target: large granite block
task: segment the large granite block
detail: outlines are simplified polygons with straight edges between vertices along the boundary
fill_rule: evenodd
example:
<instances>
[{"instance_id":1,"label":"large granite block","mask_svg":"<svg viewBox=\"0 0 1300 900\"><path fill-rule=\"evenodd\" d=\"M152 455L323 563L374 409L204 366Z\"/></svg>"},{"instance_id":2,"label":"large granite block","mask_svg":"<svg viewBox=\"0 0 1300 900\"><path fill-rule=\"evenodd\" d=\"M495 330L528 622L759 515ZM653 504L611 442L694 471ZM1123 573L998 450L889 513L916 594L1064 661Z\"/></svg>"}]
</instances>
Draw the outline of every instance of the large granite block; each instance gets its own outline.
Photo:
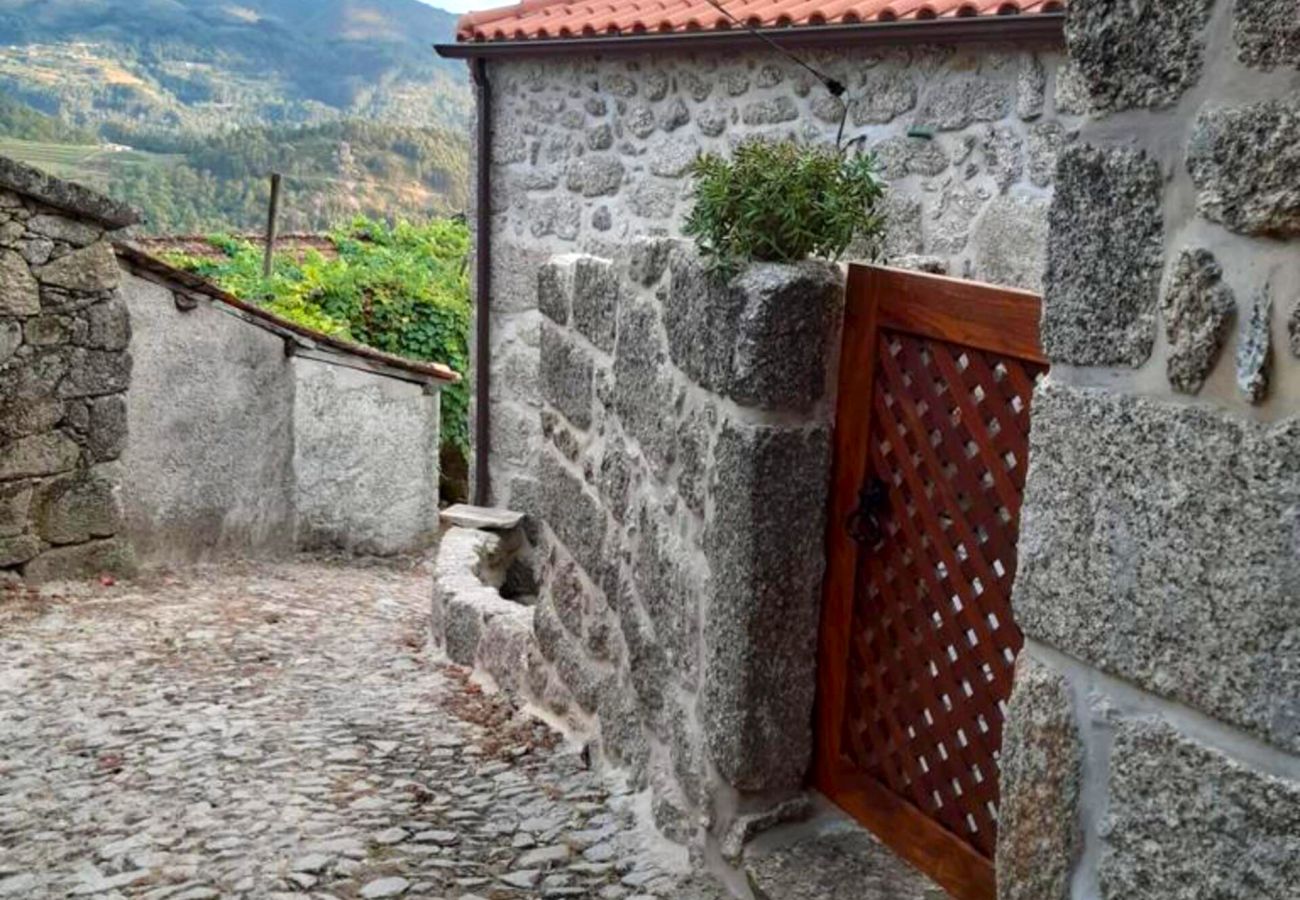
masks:
<instances>
[{"instance_id":1,"label":"large granite block","mask_svg":"<svg viewBox=\"0 0 1300 900\"><path fill-rule=\"evenodd\" d=\"M712 518L704 534L704 547L711 569L711 591L703 631L704 675L700 696L700 715L707 749L719 774L738 790L755 791L797 787L802 781L811 753L817 629L823 561L823 536L830 444L826 428L799 429L726 423L718 437Z\"/></svg>"},{"instance_id":2,"label":"large granite block","mask_svg":"<svg viewBox=\"0 0 1300 900\"><path fill-rule=\"evenodd\" d=\"M544 398L573 424L584 429L590 426L592 420L594 363L590 354L580 346L563 330L548 320L544 320L541 328L540 373Z\"/></svg>"},{"instance_id":3,"label":"large granite block","mask_svg":"<svg viewBox=\"0 0 1300 900\"><path fill-rule=\"evenodd\" d=\"M1181 701L1291 750L1300 750L1300 560L1300 417L1269 425L1245 422L1205 409L1047 383L1035 395L1029 474L1022 516L1019 569L1013 599L1018 623L1025 633L1155 693Z\"/></svg>"},{"instance_id":4,"label":"large granite block","mask_svg":"<svg viewBox=\"0 0 1300 900\"><path fill-rule=\"evenodd\" d=\"M1042 345L1052 361L1083 365L1141 365L1150 354L1155 336L1155 314L1163 256L1163 230L1161 208L1163 184L1158 165L1141 151L1076 145L1063 149L1058 162L1056 187L1050 209L1041 334Z\"/></svg>"},{"instance_id":5,"label":"large granite block","mask_svg":"<svg viewBox=\"0 0 1300 900\"><path fill-rule=\"evenodd\" d=\"M1106 900L1189 897L1223 900L1252 900L1294 898L1300 890L1300 782L1264 774L1179 734L1159 721L1133 720L1119 725L1111 757L1108 819L1099 871L1102 897Z\"/></svg>"},{"instance_id":6,"label":"large granite block","mask_svg":"<svg viewBox=\"0 0 1300 900\"><path fill-rule=\"evenodd\" d=\"M542 453L540 471L541 493L540 504L542 518L590 577L602 571L602 547L606 525L606 517L600 504L579 479L566 468L549 449Z\"/></svg>"}]
</instances>

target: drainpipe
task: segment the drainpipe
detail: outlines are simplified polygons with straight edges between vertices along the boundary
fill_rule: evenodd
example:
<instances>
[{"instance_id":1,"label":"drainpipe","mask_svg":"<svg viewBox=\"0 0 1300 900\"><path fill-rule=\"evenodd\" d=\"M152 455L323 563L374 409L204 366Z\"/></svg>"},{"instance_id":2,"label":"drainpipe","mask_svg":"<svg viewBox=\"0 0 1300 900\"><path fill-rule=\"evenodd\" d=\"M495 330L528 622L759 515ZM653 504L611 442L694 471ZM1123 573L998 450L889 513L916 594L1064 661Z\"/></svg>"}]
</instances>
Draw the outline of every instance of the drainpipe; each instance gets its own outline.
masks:
<instances>
[{"instance_id":1,"label":"drainpipe","mask_svg":"<svg viewBox=\"0 0 1300 900\"><path fill-rule=\"evenodd\" d=\"M490 497L489 464L491 443L490 424L490 363L491 211L490 207L491 123L491 86L487 76L487 61L481 57L471 60L472 78L475 86L477 115L476 180L476 299L475 388L476 419L475 423L474 504L488 506Z\"/></svg>"}]
</instances>

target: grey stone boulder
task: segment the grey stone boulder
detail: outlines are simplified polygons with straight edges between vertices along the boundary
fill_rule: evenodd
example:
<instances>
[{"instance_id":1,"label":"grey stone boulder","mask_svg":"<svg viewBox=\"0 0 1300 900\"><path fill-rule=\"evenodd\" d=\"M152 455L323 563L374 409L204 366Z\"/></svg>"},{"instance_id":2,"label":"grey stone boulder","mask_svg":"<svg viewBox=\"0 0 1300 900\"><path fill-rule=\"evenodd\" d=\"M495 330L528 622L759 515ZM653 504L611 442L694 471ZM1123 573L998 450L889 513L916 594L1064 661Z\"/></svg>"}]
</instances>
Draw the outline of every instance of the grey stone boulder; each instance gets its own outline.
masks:
<instances>
[{"instance_id":1,"label":"grey stone boulder","mask_svg":"<svg viewBox=\"0 0 1300 900\"><path fill-rule=\"evenodd\" d=\"M843 280L838 266L812 261L791 265L753 263L725 284L707 270L693 251L682 245L675 250L670 261L670 287L663 310L671 357L675 365L698 384L744 405L768 409L808 410L825 395L828 374L824 362L837 330L843 299Z\"/></svg>"},{"instance_id":2,"label":"grey stone boulder","mask_svg":"<svg viewBox=\"0 0 1300 900\"><path fill-rule=\"evenodd\" d=\"M1041 290L1046 257L1048 201L1030 197L1004 196L991 201L975 224L971 240L977 275L983 281L1037 292Z\"/></svg>"},{"instance_id":3,"label":"grey stone boulder","mask_svg":"<svg viewBox=\"0 0 1300 900\"><path fill-rule=\"evenodd\" d=\"M38 314L41 310L39 291L39 284L33 276L25 260L17 253L7 250L0 250L0 315L9 316L30 316Z\"/></svg>"},{"instance_id":4,"label":"grey stone boulder","mask_svg":"<svg viewBox=\"0 0 1300 900\"><path fill-rule=\"evenodd\" d=\"M29 582L41 582L53 580L72 580L90 578L105 574L111 574L128 577L136 573L136 563L130 544L117 537L50 549L28 562L23 568L23 575Z\"/></svg>"},{"instance_id":5,"label":"grey stone boulder","mask_svg":"<svg viewBox=\"0 0 1300 900\"><path fill-rule=\"evenodd\" d=\"M76 217L91 220L109 228L120 228L139 223L140 219L134 210L100 193L77 184L54 177L35 168L8 158L0 158L0 187L35 199L48 206L73 213Z\"/></svg>"},{"instance_id":6,"label":"grey stone boulder","mask_svg":"<svg viewBox=\"0 0 1300 900\"><path fill-rule=\"evenodd\" d=\"M1059 158L1055 189L1049 213L1041 336L1043 347L1053 362L1100 366L1140 366L1149 356L1155 339L1155 316L1163 258L1162 180L1158 164L1141 151L1121 148L1102 149L1080 144L1064 148Z\"/></svg>"},{"instance_id":7,"label":"grey stone boulder","mask_svg":"<svg viewBox=\"0 0 1300 900\"><path fill-rule=\"evenodd\" d=\"M884 124L913 109L917 101L917 86L909 72L896 69L878 71L868 71L864 74L862 88L852 93L851 116L854 125ZM840 118L837 114L834 119L837 124Z\"/></svg>"},{"instance_id":8,"label":"grey stone boulder","mask_svg":"<svg viewBox=\"0 0 1300 900\"><path fill-rule=\"evenodd\" d=\"M771 125L798 120L800 110L793 99L784 95L776 96L749 102L741 108L741 121L747 125Z\"/></svg>"},{"instance_id":9,"label":"grey stone boulder","mask_svg":"<svg viewBox=\"0 0 1300 900\"><path fill-rule=\"evenodd\" d=\"M601 683L600 674L592 662L587 659L580 643L564 628L548 598L542 597L534 608L534 633L537 644L544 658L552 664L556 673L581 708L588 713L595 712L599 703Z\"/></svg>"},{"instance_id":10,"label":"grey stone boulder","mask_svg":"<svg viewBox=\"0 0 1300 900\"><path fill-rule=\"evenodd\" d=\"M96 292L110 290L118 286L120 274L115 254L109 242L102 240L86 247L75 250L43 266L36 268L33 273L42 284L77 292Z\"/></svg>"},{"instance_id":11,"label":"grey stone boulder","mask_svg":"<svg viewBox=\"0 0 1300 900\"><path fill-rule=\"evenodd\" d=\"M1069 688L1062 676L1024 650L1017 661L999 763L1000 779L996 862L999 900L1070 900L1072 870L1082 849L1082 828L1079 816L1083 752Z\"/></svg>"},{"instance_id":12,"label":"grey stone boulder","mask_svg":"<svg viewBox=\"0 0 1300 900\"><path fill-rule=\"evenodd\" d=\"M72 439L60 432L48 432L20 438L0 448L0 481L25 477L50 475L68 471L75 466L80 456L80 448Z\"/></svg>"},{"instance_id":13,"label":"grey stone boulder","mask_svg":"<svg viewBox=\"0 0 1300 900\"><path fill-rule=\"evenodd\" d=\"M530 647L535 644L533 608L511 603L512 609L485 616L477 651L478 663L495 681L499 687L509 693L518 695L524 693Z\"/></svg>"},{"instance_id":14,"label":"grey stone boulder","mask_svg":"<svg viewBox=\"0 0 1300 900\"><path fill-rule=\"evenodd\" d=\"M116 294L101 302L90 306L80 314L74 327L73 342L84 347L108 351L124 350L129 346L131 334L129 312L124 300Z\"/></svg>"},{"instance_id":15,"label":"grey stone boulder","mask_svg":"<svg viewBox=\"0 0 1300 900\"><path fill-rule=\"evenodd\" d=\"M1300 663L1294 636L1300 628L1300 559L1294 546L1300 523L1300 416L1269 425L1228 417L1209 409L1056 384L1049 379L1034 393L1029 470L1024 499L1013 602L1019 627L1028 635L1154 693L1177 700L1294 752L1300 749Z\"/></svg>"},{"instance_id":16,"label":"grey stone boulder","mask_svg":"<svg viewBox=\"0 0 1300 900\"><path fill-rule=\"evenodd\" d=\"M83 542L93 537L112 537L120 528L123 515L116 474L110 467L99 467L43 483L35 498L33 516L37 529L44 540L52 544L70 544Z\"/></svg>"},{"instance_id":17,"label":"grey stone boulder","mask_svg":"<svg viewBox=\"0 0 1300 900\"><path fill-rule=\"evenodd\" d=\"M1211 107L1199 113L1188 142L1187 168L1197 189L1197 208L1202 215L1239 233L1283 237L1300 236L1300 100L1276 100L1234 107Z\"/></svg>"},{"instance_id":18,"label":"grey stone boulder","mask_svg":"<svg viewBox=\"0 0 1300 900\"><path fill-rule=\"evenodd\" d=\"M575 341L566 331L547 320L542 320L539 369L543 398L566 417L570 423L580 428L587 429L592 422L594 361L590 352Z\"/></svg>"},{"instance_id":19,"label":"grey stone boulder","mask_svg":"<svg viewBox=\"0 0 1300 900\"><path fill-rule=\"evenodd\" d=\"M1236 307L1233 292L1223 282L1221 268L1210 252L1202 249L1187 249L1180 254L1161 302L1161 310L1167 339L1170 346L1166 366L1169 382L1176 391L1191 394L1197 393L1217 360Z\"/></svg>"},{"instance_id":20,"label":"grey stone boulder","mask_svg":"<svg viewBox=\"0 0 1300 900\"><path fill-rule=\"evenodd\" d=\"M1011 113L1014 101L1014 88L1011 82L995 77L976 74L936 79L928 86L913 117L916 124L943 130L959 130L978 122L994 122L1002 119Z\"/></svg>"},{"instance_id":21,"label":"grey stone boulder","mask_svg":"<svg viewBox=\"0 0 1300 900\"><path fill-rule=\"evenodd\" d=\"M1233 0L1233 32L1239 60L1247 65L1263 69L1288 66L1300 70L1300 18L1293 0Z\"/></svg>"},{"instance_id":22,"label":"grey stone boulder","mask_svg":"<svg viewBox=\"0 0 1300 900\"><path fill-rule=\"evenodd\" d=\"M26 224L27 229L32 232L57 241L62 241L77 247L84 247L100 239L103 235L103 229L97 225L58 215L38 214L31 217Z\"/></svg>"},{"instance_id":23,"label":"grey stone boulder","mask_svg":"<svg viewBox=\"0 0 1300 900\"><path fill-rule=\"evenodd\" d=\"M824 426L807 429L724 424L718 437L712 519L707 524L703 542L710 567L712 591L703 626L704 667L698 708L706 747L718 773L735 788L746 791L791 789L801 784L811 755L817 631L823 563L823 536L830 439Z\"/></svg>"},{"instance_id":24,"label":"grey stone boulder","mask_svg":"<svg viewBox=\"0 0 1300 900\"><path fill-rule=\"evenodd\" d=\"M1201 76L1204 48L1200 34L1208 20L1212 0L1168 0L1158 3L1129 3L1122 0L1081 0L1071 5L1066 21L1066 39L1069 57L1088 91L1093 109L1104 111L1171 106Z\"/></svg>"},{"instance_id":25,"label":"grey stone boulder","mask_svg":"<svg viewBox=\"0 0 1300 900\"><path fill-rule=\"evenodd\" d=\"M649 746L641 721L640 710L635 689L616 678L609 678L602 682L597 705L597 715L602 751L611 761L628 769L634 780L645 771L649 757Z\"/></svg>"},{"instance_id":26,"label":"grey stone boulder","mask_svg":"<svg viewBox=\"0 0 1300 900\"><path fill-rule=\"evenodd\" d=\"M9 567L18 565L31 559L39 553L42 547L42 543L36 536L29 534L18 535L0 538L0 567Z\"/></svg>"},{"instance_id":27,"label":"grey stone boulder","mask_svg":"<svg viewBox=\"0 0 1300 900\"><path fill-rule=\"evenodd\" d=\"M1300 782L1267 774L1181 735L1160 720L1131 720L1118 725L1111 755L1109 804L1099 876L1103 898L1172 897L1193 895L1228 900L1290 897L1300 883Z\"/></svg>"},{"instance_id":28,"label":"grey stone boulder","mask_svg":"<svg viewBox=\"0 0 1300 900\"><path fill-rule=\"evenodd\" d=\"M642 298L627 297L620 305L616 355L613 370L615 379L613 408L627 436L636 440L651 463L662 473L669 468L673 456L675 431L671 419L663 413L672 406L675 391L667 364L667 358L658 311L653 304Z\"/></svg>"},{"instance_id":29,"label":"grey stone boulder","mask_svg":"<svg viewBox=\"0 0 1300 900\"><path fill-rule=\"evenodd\" d=\"M131 355L124 351L115 351L75 348L68 352L68 371L66 377L58 384L57 396L67 399L107 395L124 391L129 387L133 361Z\"/></svg>"},{"instance_id":30,"label":"grey stone boulder","mask_svg":"<svg viewBox=\"0 0 1300 900\"><path fill-rule=\"evenodd\" d=\"M579 477L574 474L550 451L543 451L540 470L541 492L540 504L541 516L561 543L590 577L602 571L602 552L607 519L604 510Z\"/></svg>"},{"instance_id":31,"label":"grey stone boulder","mask_svg":"<svg viewBox=\"0 0 1300 900\"><path fill-rule=\"evenodd\" d=\"M616 157L589 154L578 158L569 163L565 176L565 184L568 189L585 197L592 197L612 195L618 192L623 181L626 167Z\"/></svg>"},{"instance_id":32,"label":"grey stone boulder","mask_svg":"<svg viewBox=\"0 0 1300 900\"><path fill-rule=\"evenodd\" d=\"M11 482L0 485L0 537L12 537L19 534L25 530L33 491L33 484L29 482Z\"/></svg>"}]
</instances>

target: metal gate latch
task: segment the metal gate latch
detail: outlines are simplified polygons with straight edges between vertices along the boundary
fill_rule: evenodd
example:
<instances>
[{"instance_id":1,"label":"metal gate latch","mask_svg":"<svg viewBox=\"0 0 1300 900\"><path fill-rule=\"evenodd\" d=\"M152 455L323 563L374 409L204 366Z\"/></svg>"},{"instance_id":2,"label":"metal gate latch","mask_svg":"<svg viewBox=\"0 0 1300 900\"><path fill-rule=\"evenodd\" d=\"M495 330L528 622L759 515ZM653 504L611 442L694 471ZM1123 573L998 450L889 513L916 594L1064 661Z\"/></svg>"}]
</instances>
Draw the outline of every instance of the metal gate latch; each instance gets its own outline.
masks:
<instances>
[{"instance_id":1,"label":"metal gate latch","mask_svg":"<svg viewBox=\"0 0 1300 900\"><path fill-rule=\"evenodd\" d=\"M888 499L887 485L877 477L871 476L859 488L857 506L849 513L846 524L846 528L851 538L862 545L875 546L882 538L882 529L879 514L887 505Z\"/></svg>"}]
</instances>

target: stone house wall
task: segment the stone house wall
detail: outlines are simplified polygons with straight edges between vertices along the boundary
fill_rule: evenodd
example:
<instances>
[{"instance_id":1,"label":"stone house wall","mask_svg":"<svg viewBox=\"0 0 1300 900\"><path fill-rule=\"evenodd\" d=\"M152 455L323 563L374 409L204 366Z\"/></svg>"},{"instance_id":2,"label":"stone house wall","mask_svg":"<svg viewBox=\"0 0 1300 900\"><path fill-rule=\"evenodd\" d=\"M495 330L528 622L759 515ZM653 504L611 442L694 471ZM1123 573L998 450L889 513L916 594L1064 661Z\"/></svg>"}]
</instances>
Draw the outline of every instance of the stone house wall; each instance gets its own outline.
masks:
<instances>
[{"instance_id":1,"label":"stone house wall","mask_svg":"<svg viewBox=\"0 0 1300 900\"><path fill-rule=\"evenodd\" d=\"M126 400L129 431L122 473L127 532L142 563L177 564L235 555L272 556L325 547L385 555L426 547L436 533L438 496L439 392L420 384L290 354L285 336L234 315L220 301L141 271L125 273L122 289L134 323L131 348L137 364Z\"/></svg>"},{"instance_id":2,"label":"stone house wall","mask_svg":"<svg viewBox=\"0 0 1300 900\"><path fill-rule=\"evenodd\" d=\"M1292 0L1177 0L1155 6L1072 0L1067 28L1069 54L1090 108L1078 142L1061 154L1050 216L1043 330L1052 373L1034 399L1030 462L1013 604L1027 639L1011 700L1004 752L998 867L999 893L1004 898L1293 897L1300 880L1300 266L1300 27Z\"/></svg>"},{"instance_id":3,"label":"stone house wall","mask_svg":"<svg viewBox=\"0 0 1300 900\"><path fill-rule=\"evenodd\" d=\"M773 51L728 58L681 53L492 60L487 67L493 90L492 231L491 494L495 504L535 511L539 484L540 402L537 392L540 328L535 270L554 253L584 252L610 258L637 235L677 235L688 209L686 168L699 150L722 152L751 134L834 142L843 105L807 72ZM848 85L846 138L864 137L889 182L887 262L1032 289L1040 287L1056 155L1081 121L1076 79L1063 69L1057 47L972 46L800 51L815 66Z\"/></svg>"},{"instance_id":4,"label":"stone house wall","mask_svg":"<svg viewBox=\"0 0 1300 900\"><path fill-rule=\"evenodd\" d=\"M129 212L80 190L0 160L0 184L32 188L22 193L0 188L0 582L23 575L36 579L78 575L130 566L128 549L120 539L122 519L117 462L125 444L125 393L131 378L130 321L119 291L119 274L109 237L112 227L133 221ZM83 206L94 216L66 210Z\"/></svg>"}]
</instances>

